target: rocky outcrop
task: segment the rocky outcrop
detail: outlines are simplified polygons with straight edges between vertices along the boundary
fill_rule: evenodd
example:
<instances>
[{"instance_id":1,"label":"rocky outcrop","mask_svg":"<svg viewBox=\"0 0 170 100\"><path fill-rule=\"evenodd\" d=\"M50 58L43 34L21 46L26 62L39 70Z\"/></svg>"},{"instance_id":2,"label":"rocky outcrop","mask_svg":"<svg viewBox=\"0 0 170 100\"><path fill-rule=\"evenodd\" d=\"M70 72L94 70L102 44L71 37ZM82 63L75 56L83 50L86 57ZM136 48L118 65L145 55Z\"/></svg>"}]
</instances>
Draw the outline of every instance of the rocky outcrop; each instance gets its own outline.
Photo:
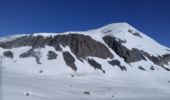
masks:
<instances>
[{"instance_id":1,"label":"rocky outcrop","mask_svg":"<svg viewBox=\"0 0 170 100\"><path fill-rule=\"evenodd\" d=\"M34 49L31 49L26 52L21 54L20 57L21 58L34 57L36 60L37 64L41 64L40 60L41 54L42 53L38 51L34 51Z\"/></svg>"},{"instance_id":2,"label":"rocky outcrop","mask_svg":"<svg viewBox=\"0 0 170 100\"><path fill-rule=\"evenodd\" d=\"M108 63L114 66L116 66L117 65L122 71L126 71L126 67L125 66L121 66L120 62L117 60L111 60L113 61L108 61Z\"/></svg>"},{"instance_id":3,"label":"rocky outcrop","mask_svg":"<svg viewBox=\"0 0 170 100\"><path fill-rule=\"evenodd\" d=\"M13 56L13 52L9 51L5 51L3 54L4 56L12 59L14 55Z\"/></svg>"},{"instance_id":4,"label":"rocky outcrop","mask_svg":"<svg viewBox=\"0 0 170 100\"><path fill-rule=\"evenodd\" d=\"M146 60L146 58L144 57L146 57L150 60L157 65L162 66L169 64L167 63L170 62L170 54L166 54L161 56L152 56L146 52L142 51L144 50L139 50L136 48L132 48L132 50L127 49L125 46L123 46L122 42L116 40L118 39L115 38L110 36L107 36L103 37L103 39L108 46L118 55L122 58L128 63L137 62L137 61Z\"/></svg>"},{"instance_id":5,"label":"rocky outcrop","mask_svg":"<svg viewBox=\"0 0 170 100\"><path fill-rule=\"evenodd\" d=\"M138 66L139 69L145 71L147 70L141 66Z\"/></svg>"},{"instance_id":6,"label":"rocky outcrop","mask_svg":"<svg viewBox=\"0 0 170 100\"><path fill-rule=\"evenodd\" d=\"M105 72L102 68L101 64L100 64L94 60L92 59L87 58L89 59L87 60L89 64L95 68L95 69L99 69L103 71L104 74Z\"/></svg>"},{"instance_id":7,"label":"rocky outcrop","mask_svg":"<svg viewBox=\"0 0 170 100\"><path fill-rule=\"evenodd\" d=\"M70 34L66 35L57 35L53 37L51 36L47 37L39 36L24 36L11 41L5 42L0 42L0 47L7 49L20 47L25 46L32 46L33 50L35 48L42 48L46 46L46 45L54 47L57 51L62 51L62 48L59 46L69 46L73 54L74 53L78 58L82 58L84 59L89 56L97 57L105 59L109 58L113 58L113 56L112 54L107 47L103 44L93 39L89 36L87 36L80 34Z\"/></svg>"},{"instance_id":8,"label":"rocky outcrop","mask_svg":"<svg viewBox=\"0 0 170 100\"><path fill-rule=\"evenodd\" d=\"M139 32L137 32L132 29L128 29L128 32L135 36L142 38L142 37Z\"/></svg>"},{"instance_id":9,"label":"rocky outcrop","mask_svg":"<svg viewBox=\"0 0 170 100\"><path fill-rule=\"evenodd\" d=\"M155 70L154 66L150 66L150 70Z\"/></svg>"},{"instance_id":10,"label":"rocky outcrop","mask_svg":"<svg viewBox=\"0 0 170 100\"><path fill-rule=\"evenodd\" d=\"M77 68L75 64L75 60L73 56L68 52L66 51L67 52L63 52L63 57L67 65L75 71L77 70Z\"/></svg>"},{"instance_id":11,"label":"rocky outcrop","mask_svg":"<svg viewBox=\"0 0 170 100\"><path fill-rule=\"evenodd\" d=\"M15 40L4 42L0 42L0 47L4 48L5 49L16 48L24 46L32 46L34 48L38 48L43 47L48 44L50 39L52 39L52 37L46 37L46 38L42 36L35 36L37 37L33 36L29 35L31 36L23 36L15 39Z\"/></svg>"},{"instance_id":12,"label":"rocky outcrop","mask_svg":"<svg viewBox=\"0 0 170 100\"><path fill-rule=\"evenodd\" d=\"M47 55L48 56L48 60L52 60L57 58L58 55L53 51L49 51Z\"/></svg>"},{"instance_id":13,"label":"rocky outcrop","mask_svg":"<svg viewBox=\"0 0 170 100\"><path fill-rule=\"evenodd\" d=\"M170 49L165 49L168 51L170 51Z\"/></svg>"},{"instance_id":14,"label":"rocky outcrop","mask_svg":"<svg viewBox=\"0 0 170 100\"><path fill-rule=\"evenodd\" d=\"M74 53L78 58L82 58L84 59L89 56L97 57L105 59L108 58L113 58L113 56L107 47L103 44L93 39L89 36L87 36L79 34L70 34L66 35L61 35L55 36L52 40L51 42L50 40L50 45L54 46L56 48L57 46L57 50L59 47L59 51L61 49L59 45L61 45L65 47L65 46L69 46L73 54Z\"/></svg>"},{"instance_id":15,"label":"rocky outcrop","mask_svg":"<svg viewBox=\"0 0 170 100\"><path fill-rule=\"evenodd\" d=\"M138 49L134 48L132 50L128 50L125 46L122 45L122 42L116 40L116 38L110 36L107 36L103 37L104 42L114 51L115 51L115 53L125 60L127 63L136 62L142 60L147 60L145 58Z\"/></svg>"},{"instance_id":16,"label":"rocky outcrop","mask_svg":"<svg viewBox=\"0 0 170 100\"><path fill-rule=\"evenodd\" d=\"M154 57L156 56L152 56L146 53L144 53L145 56L155 64L161 66L168 65L168 62L170 62L170 54L166 54L161 56Z\"/></svg>"}]
</instances>

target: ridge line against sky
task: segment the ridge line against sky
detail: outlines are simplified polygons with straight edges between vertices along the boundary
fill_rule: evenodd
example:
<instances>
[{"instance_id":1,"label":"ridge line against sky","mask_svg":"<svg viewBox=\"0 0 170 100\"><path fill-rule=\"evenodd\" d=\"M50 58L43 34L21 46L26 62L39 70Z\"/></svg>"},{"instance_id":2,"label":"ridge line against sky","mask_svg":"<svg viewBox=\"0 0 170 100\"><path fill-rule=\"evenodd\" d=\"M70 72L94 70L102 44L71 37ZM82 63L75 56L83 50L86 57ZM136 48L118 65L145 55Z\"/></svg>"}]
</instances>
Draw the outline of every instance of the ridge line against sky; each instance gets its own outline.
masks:
<instances>
[{"instance_id":1,"label":"ridge line against sky","mask_svg":"<svg viewBox=\"0 0 170 100\"><path fill-rule=\"evenodd\" d=\"M170 16L170 0L147 0L149 1L143 0L0 0L0 36L4 36L14 34L34 33L45 32L51 32L58 33L68 31L84 31L101 27L111 23L124 22L128 23L137 29L142 32L164 45L170 47Z\"/></svg>"}]
</instances>

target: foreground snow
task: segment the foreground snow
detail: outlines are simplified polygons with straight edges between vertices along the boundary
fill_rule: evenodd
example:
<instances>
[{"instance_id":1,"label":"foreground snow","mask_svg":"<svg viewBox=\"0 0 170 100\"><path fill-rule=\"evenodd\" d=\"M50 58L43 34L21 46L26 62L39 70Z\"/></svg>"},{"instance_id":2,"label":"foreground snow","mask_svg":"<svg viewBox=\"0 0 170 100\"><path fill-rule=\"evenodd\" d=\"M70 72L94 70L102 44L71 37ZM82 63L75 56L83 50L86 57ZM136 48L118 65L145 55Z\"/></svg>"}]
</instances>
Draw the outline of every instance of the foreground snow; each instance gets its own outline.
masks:
<instances>
[{"instance_id":1,"label":"foreground snow","mask_svg":"<svg viewBox=\"0 0 170 100\"><path fill-rule=\"evenodd\" d=\"M126 77L126 75L117 76L113 76L111 77L104 74L95 73L86 75L86 73L82 74L78 74L78 73L73 76L67 74L63 75L50 76L38 75L21 74L7 71L3 71L3 84L2 82L3 90L3 100L114 100L166 100L170 100L170 83L166 80L160 80L159 78L150 80L146 80L138 79L132 76L133 77Z\"/></svg>"}]
</instances>

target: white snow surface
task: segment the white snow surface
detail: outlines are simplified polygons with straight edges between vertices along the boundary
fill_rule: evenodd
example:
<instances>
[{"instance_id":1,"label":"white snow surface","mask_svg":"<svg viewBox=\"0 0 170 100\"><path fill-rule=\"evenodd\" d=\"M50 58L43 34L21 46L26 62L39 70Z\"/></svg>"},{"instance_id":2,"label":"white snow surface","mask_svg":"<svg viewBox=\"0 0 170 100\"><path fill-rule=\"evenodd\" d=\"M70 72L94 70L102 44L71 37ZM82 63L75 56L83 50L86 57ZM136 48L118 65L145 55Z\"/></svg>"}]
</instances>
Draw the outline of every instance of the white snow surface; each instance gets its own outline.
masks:
<instances>
[{"instance_id":1,"label":"white snow surface","mask_svg":"<svg viewBox=\"0 0 170 100\"><path fill-rule=\"evenodd\" d=\"M45 75L38 75L18 73L4 70L3 72L3 76L1 85L3 86L2 91L2 100L19 100L17 99L24 100L69 100L67 99L74 100L128 100L169 100L170 98L170 83L168 83L168 80L164 80L164 77L160 74L156 72L154 73L142 72L132 72L126 73L114 71L113 75L112 76L104 74L94 74L96 73L91 74L87 73L81 74L74 74L74 77L71 77L71 76L67 74L59 75L49 75L51 76ZM89 92L90 94L89 95L84 93L85 92ZM25 95L28 93L30 95Z\"/></svg>"}]
</instances>

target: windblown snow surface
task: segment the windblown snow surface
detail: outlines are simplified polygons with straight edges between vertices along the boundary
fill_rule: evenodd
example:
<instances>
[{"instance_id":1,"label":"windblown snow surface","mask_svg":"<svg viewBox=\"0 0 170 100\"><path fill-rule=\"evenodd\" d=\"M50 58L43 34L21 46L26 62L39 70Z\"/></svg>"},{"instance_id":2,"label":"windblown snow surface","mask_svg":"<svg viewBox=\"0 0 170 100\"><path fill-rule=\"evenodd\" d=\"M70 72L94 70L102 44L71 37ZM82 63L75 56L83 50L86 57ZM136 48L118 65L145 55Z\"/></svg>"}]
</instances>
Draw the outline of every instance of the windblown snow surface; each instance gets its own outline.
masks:
<instances>
[{"instance_id":1,"label":"windblown snow surface","mask_svg":"<svg viewBox=\"0 0 170 100\"><path fill-rule=\"evenodd\" d=\"M12 59L2 56L5 49L0 48L0 66L1 70L0 75L1 79L0 84L1 88L0 94L1 100L170 100L170 72L165 70L159 66L155 64L149 60L145 61L144 60L128 64L123 61L123 59L116 55L114 51L110 50L114 55L114 58L120 61L122 65L126 65L127 71L121 71L119 67L114 67L106 62L110 59L103 59L95 57L90 57L101 64L106 73L105 74L100 70L92 68L85 60L83 63L77 59L75 61L75 65L78 67L76 72L72 70L68 67L64 61L63 57L62 52L57 51L52 47L47 46L42 49L37 50L42 52L41 59L42 64L38 64L35 62L35 58L31 57L27 58L19 58L19 54L23 53L32 47L27 47L14 48L10 49L15 55ZM119 39L126 40L125 46L129 49L135 48L139 48L147 52L152 55L154 55L170 53L167 49L170 49L159 44L147 36L133 28L133 27L125 23L118 23L116 24L111 24L101 28L84 32L73 32L74 33L88 35L98 41L104 43L102 37L106 35L112 35ZM58 54L57 59L49 61L46 56L49 50L56 51L54 52ZM131 39L133 35L126 32L127 28L140 33L143 38L135 37ZM138 65L144 66L147 71L143 71L138 69ZM41 33L43 34L34 34L34 36L41 35L47 36L56 34ZM10 38L3 38L3 41L9 41L15 39L15 37ZM69 47L62 47L63 51L67 51L71 52ZM155 71L149 70L151 65L155 65ZM170 67L170 63L164 67ZM64 34L68 34L72 32L61 33ZM16 37L19 37L18 34Z\"/></svg>"}]
</instances>

